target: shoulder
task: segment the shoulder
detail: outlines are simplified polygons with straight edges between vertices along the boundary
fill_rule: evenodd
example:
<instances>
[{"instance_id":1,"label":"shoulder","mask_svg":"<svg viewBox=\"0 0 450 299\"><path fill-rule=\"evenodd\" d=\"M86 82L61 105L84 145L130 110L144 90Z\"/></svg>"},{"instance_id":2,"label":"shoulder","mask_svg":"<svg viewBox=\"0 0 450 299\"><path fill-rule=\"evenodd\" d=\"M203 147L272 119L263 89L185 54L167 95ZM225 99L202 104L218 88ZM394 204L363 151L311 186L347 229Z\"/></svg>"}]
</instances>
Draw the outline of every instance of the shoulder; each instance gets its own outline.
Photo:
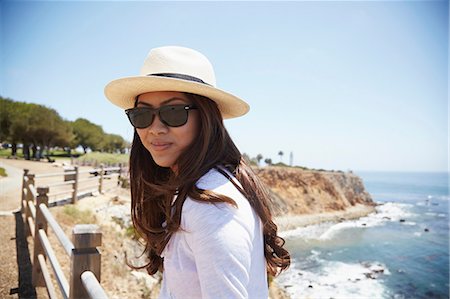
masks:
<instances>
[{"instance_id":1,"label":"shoulder","mask_svg":"<svg viewBox=\"0 0 450 299\"><path fill-rule=\"evenodd\" d=\"M229 197L235 201L237 205L244 200L247 201L242 193L236 187L230 180L231 179L240 186L240 183L234 178L232 174L227 171L228 177L221 173L217 169L213 168L199 179L196 184L199 189L211 191L216 194L223 195ZM199 205L204 206L213 206L218 204L214 204L205 202L200 202L192 199L188 197L185 204L184 208L188 208L192 207L199 208L198 204ZM227 204L225 205L232 206ZM219 206L221 205L219 202Z\"/></svg>"},{"instance_id":2,"label":"shoulder","mask_svg":"<svg viewBox=\"0 0 450 299\"><path fill-rule=\"evenodd\" d=\"M197 181L196 186L201 189L208 190L215 190L222 187L222 188L230 183L231 184L230 180L224 175L215 168L212 168L204 175ZM231 177L233 177L233 175L229 172L225 170L224 171Z\"/></svg>"},{"instance_id":3,"label":"shoulder","mask_svg":"<svg viewBox=\"0 0 450 299\"><path fill-rule=\"evenodd\" d=\"M252 215L252 211L247 199L244 196L228 178L215 169L212 169L197 181L197 187L201 189L211 191L217 194L224 195L232 199L236 203L237 207L227 203L222 203L200 202L189 197L186 200L183 206L182 215L182 222L188 227L200 225L203 226L208 225L217 226L224 222L229 221L234 218L241 218L246 215ZM233 176L229 173L230 177Z\"/></svg>"}]
</instances>

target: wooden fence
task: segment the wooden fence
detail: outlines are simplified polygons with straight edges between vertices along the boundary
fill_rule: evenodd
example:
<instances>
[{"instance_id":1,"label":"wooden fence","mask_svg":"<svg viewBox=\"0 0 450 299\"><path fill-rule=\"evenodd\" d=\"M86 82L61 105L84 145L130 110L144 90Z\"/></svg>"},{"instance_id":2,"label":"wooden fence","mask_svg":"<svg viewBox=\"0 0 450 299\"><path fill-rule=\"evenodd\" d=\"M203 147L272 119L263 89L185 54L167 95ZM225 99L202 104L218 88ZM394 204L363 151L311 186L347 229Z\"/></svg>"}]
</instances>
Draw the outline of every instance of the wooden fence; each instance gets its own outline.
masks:
<instances>
[{"instance_id":1,"label":"wooden fence","mask_svg":"<svg viewBox=\"0 0 450 299\"><path fill-rule=\"evenodd\" d=\"M21 211L25 224L25 234L33 238L33 265L32 282L35 287L46 287L49 298L57 298L55 288L51 278L47 262L48 261L53 269L54 275L63 298L108 298L100 284L101 273L101 257L97 247L101 246L102 234L97 225L78 224L72 229L72 241L67 237L49 210L49 206L68 202L75 203L80 197L97 192L101 193L105 190L106 180L113 181L113 185L118 186L120 181L121 167L107 168L101 167L97 169L81 171L76 167L72 169L66 169L64 173L39 174L30 174L28 169L24 169L21 204ZM47 236L49 226L70 258L70 275L68 282L65 276ZM42 187L36 187L36 180L40 178L44 181L51 177L64 178L64 181L48 184ZM50 197L58 197L50 202ZM64 186L66 190L57 190ZM50 192L50 188L58 191ZM71 187L68 191L67 186Z\"/></svg>"}]
</instances>

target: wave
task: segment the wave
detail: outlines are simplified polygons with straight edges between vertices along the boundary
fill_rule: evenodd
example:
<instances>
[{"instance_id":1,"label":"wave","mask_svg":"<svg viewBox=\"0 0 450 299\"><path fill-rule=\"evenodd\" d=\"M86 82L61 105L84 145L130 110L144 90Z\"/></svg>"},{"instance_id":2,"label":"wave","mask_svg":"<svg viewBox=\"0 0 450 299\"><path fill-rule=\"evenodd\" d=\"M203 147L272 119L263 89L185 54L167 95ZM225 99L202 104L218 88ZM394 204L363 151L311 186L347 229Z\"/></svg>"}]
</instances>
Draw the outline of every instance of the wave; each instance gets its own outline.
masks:
<instances>
[{"instance_id":1,"label":"wave","mask_svg":"<svg viewBox=\"0 0 450 299\"><path fill-rule=\"evenodd\" d=\"M339 233L346 229L355 228L365 228L379 226L383 225L389 222L401 222L406 225L416 225L416 223L412 221L404 221L405 218L412 218L417 215L411 212L414 205L403 203L397 203L387 202L376 207L376 212L356 220L350 220L337 223L325 223L303 227L283 232L280 235L284 238L301 238L304 240L329 240L335 237Z\"/></svg>"},{"instance_id":2,"label":"wave","mask_svg":"<svg viewBox=\"0 0 450 299\"><path fill-rule=\"evenodd\" d=\"M450 196L446 195L428 195L427 198L427 200L435 200L446 201L450 201Z\"/></svg>"},{"instance_id":3,"label":"wave","mask_svg":"<svg viewBox=\"0 0 450 299\"><path fill-rule=\"evenodd\" d=\"M319 266L314 271L304 270L300 270L299 264L294 261L290 270L280 275L276 280L278 285L284 288L292 298L382 298L387 292L386 288L378 279L385 275L390 275L389 271L385 265L376 261L367 261L359 263L346 263L338 261L327 261L320 258L317 252L308 258L313 259Z\"/></svg>"}]
</instances>

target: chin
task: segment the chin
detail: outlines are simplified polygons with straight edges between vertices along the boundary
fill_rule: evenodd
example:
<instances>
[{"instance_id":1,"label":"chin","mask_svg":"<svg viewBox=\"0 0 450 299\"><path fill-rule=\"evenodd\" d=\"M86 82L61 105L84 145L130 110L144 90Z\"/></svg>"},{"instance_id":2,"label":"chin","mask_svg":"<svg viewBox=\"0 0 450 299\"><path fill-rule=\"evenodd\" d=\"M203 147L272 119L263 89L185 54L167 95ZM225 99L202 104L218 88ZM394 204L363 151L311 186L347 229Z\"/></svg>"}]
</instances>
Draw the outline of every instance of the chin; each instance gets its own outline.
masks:
<instances>
[{"instance_id":1,"label":"chin","mask_svg":"<svg viewBox=\"0 0 450 299\"><path fill-rule=\"evenodd\" d=\"M169 161L163 161L159 160L159 161L156 159L154 159L155 163L159 166L161 167L168 168L173 167L171 166L174 164Z\"/></svg>"}]
</instances>

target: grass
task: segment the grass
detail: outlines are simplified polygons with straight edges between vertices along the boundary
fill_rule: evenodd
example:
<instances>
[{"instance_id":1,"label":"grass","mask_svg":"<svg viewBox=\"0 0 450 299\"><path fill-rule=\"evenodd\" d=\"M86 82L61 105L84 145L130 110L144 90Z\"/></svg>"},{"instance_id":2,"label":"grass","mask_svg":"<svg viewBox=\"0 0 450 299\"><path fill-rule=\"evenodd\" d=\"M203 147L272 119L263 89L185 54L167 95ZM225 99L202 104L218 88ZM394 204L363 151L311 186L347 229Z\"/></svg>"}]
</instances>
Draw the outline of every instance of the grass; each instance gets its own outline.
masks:
<instances>
[{"instance_id":1,"label":"grass","mask_svg":"<svg viewBox=\"0 0 450 299\"><path fill-rule=\"evenodd\" d=\"M12 152L12 150L11 149L7 149L1 148L0 151L0 157L4 157L5 158L11 156ZM19 158L23 158L22 150L20 149L19 148L16 154L17 157Z\"/></svg>"},{"instance_id":2,"label":"grass","mask_svg":"<svg viewBox=\"0 0 450 299\"><path fill-rule=\"evenodd\" d=\"M72 151L72 156L78 157L78 160L87 164L103 164L107 165L118 164L128 164L129 158L129 154L117 154L98 152L92 152L85 154L81 154L75 151ZM62 150L51 150L48 155L54 160L60 161L69 159L67 152ZM11 156L12 150L10 149L0 149L0 157L6 158ZM23 158L22 149L18 149L16 155L17 158ZM42 158L43 160L46 158Z\"/></svg>"},{"instance_id":3,"label":"grass","mask_svg":"<svg viewBox=\"0 0 450 299\"><path fill-rule=\"evenodd\" d=\"M96 219L94 214L89 210L81 210L77 207L73 205L65 205L63 209L63 213L70 218L71 221L76 224L94 224L96 223Z\"/></svg>"},{"instance_id":4,"label":"grass","mask_svg":"<svg viewBox=\"0 0 450 299\"><path fill-rule=\"evenodd\" d=\"M50 150L48 154L54 159L65 159L70 158L70 156L66 151L62 150ZM12 156L12 151L11 147L6 149L2 148L0 150L0 157L8 157ZM18 158L22 158L24 157L23 153L22 148L18 148L16 153L16 157ZM72 150L71 155L75 157L77 157L81 155L81 153L74 150ZM47 151L44 151L42 155L47 156ZM31 155L31 150L30 153Z\"/></svg>"},{"instance_id":5,"label":"grass","mask_svg":"<svg viewBox=\"0 0 450 299\"><path fill-rule=\"evenodd\" d=\"M78 157L79 161L87 163L98 164L108 164L108 165L121 163L123 164L127 164L129 160L129 155L127 154L116 154L108 153L96 152L92 152L84 155L79 158Z\"/></svg>"},{"instance_id":6,"label":"grass","mask_svg":"<svg viewBox=\"0 0 450 299\"><path fill-rule=\"evenodd\" d=\"M125 236L127 236L127 237L135 240L139 239L138 236L138 235L133 225L129 225L131 226L125 228Z\"/></svg>"},{"instance_id":7,"label":"grass","mask_svg":"<svg viewBox=\"0 0 450 299\"><path fill-rule=\"evenodd\" d=\"M1 167L0 168L0 176L5 177L7 177L7 174L5 169Z\"/></svg>"}]
</instances>

